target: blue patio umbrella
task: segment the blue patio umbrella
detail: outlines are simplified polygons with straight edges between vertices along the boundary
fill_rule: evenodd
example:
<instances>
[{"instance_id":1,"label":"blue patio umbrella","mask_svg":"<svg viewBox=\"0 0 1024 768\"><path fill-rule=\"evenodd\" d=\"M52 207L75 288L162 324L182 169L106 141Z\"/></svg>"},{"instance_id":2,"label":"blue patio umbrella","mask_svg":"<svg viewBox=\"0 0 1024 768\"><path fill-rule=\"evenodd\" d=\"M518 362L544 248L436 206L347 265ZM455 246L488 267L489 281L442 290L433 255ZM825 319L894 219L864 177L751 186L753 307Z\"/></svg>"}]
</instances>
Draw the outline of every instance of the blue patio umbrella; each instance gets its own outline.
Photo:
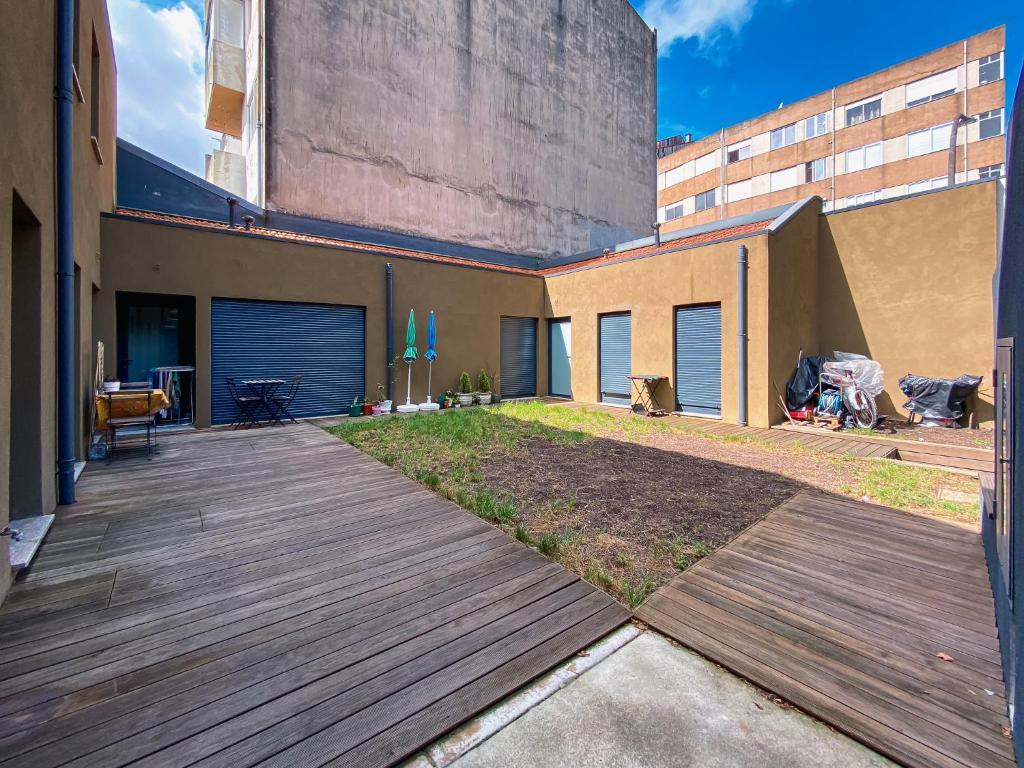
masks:
<instances>
[{"instance_id":1,"label":"blue patio umbrella","mask_svg":"<svg viewBox=\"0 0 1024 768\"><path fill-rule=\"evenodd\" d=\"M423 356L428 362L428 391L426 400L427 404L432 402L431 392L432 370L432 364L437 358L435 347L436 343L436 325L435 312L431 310L428 317L427 328L427 348Z\"/></svg>"}]
</instances>

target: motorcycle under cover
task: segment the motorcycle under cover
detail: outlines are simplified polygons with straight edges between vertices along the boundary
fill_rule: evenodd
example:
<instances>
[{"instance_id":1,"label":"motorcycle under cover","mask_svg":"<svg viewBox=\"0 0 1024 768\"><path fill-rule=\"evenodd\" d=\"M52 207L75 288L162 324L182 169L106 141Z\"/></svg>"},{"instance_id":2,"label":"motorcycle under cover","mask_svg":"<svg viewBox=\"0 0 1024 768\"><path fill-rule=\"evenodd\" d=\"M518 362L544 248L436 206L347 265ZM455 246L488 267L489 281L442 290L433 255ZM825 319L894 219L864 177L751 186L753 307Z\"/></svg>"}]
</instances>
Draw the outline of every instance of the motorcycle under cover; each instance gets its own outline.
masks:
<instances>
[{"instance_id":1,"label":"motorcycle under cover","mask_svg":"<svg viewBox=\"0 0 1024 768\"><path fill-rule=\"evenodd\" d=\"M802 357L786 388L786 402L788 410L798 410L812 401L819 384L819 376L823 363L835 361L832 356L818 356Z\"/></svg>"},{"instance_id":2,"label":"motorcycle under cover","mask_svg":"<svg viewBox=\"0 0 1024 768\"><path fill-rule=\"evenodd\" d=\"M902 407L925 418L958 419L963 415L965 399L978 389L983 377L964 374L956 379L938 379L908 374L899 380L899 388L909 399Z\"/></svg>"}]
</instances>

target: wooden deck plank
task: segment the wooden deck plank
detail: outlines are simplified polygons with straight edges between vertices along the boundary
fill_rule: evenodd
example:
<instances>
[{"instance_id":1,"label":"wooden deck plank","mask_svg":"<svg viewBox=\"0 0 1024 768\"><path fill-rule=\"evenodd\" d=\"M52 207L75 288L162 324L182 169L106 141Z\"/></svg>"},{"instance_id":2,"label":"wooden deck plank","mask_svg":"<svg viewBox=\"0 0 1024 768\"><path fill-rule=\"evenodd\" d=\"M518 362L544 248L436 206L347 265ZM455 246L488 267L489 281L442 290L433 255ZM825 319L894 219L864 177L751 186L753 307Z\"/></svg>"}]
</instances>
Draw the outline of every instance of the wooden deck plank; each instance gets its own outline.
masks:
<instances>
[{"instance_id":1,"label":"wooden deck plank","mask_svg":"<svg viewBox=\"0 0 1024 768\"><path fill-rule=\"evenodd\" d=\"M1008 768L1014 765L1012 742L1003 734L1008 723L991 596L985 575L984 556L975 534L935 520L847 499L804 493L787 502L719 551L695 565L653 595L637 612L638 617L684 644L788 700L880 752L912 768L940 766Z\"/></svg>"},{"instance_id":2,"label":"wooden deck plank","mask_svg":"<svg viewBox=\"0 0 1024 768\"><path fill-rule=\"evenodd\" d=\"M538 553L312 425L247 431L208 431L161 436L161 452L151 461L128 458L86 470L78 485L78 505L58 511L58 518L32 569L17 582L0 614L0 766L181 764L223 759L221 751L270 756L288 748L305 755L321 730L334 736L324 761L365 744L359 758L365 765L391 765L573 653L629 618L628 610ZM279 723L298 725L278 744ZM352 730L352 723L373 722L373 729Z\"/></svg>"}]
</instances>

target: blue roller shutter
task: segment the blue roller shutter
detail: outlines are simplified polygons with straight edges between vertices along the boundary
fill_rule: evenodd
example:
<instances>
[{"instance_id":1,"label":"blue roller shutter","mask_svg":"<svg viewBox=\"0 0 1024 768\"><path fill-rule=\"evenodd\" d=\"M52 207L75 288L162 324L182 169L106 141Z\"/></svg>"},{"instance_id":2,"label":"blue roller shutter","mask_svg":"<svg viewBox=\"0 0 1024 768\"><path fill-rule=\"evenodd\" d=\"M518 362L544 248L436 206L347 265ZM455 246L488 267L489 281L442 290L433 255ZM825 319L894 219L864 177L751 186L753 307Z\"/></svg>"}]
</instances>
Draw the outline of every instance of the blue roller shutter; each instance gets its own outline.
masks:
<instances>
[{"instance_id":1,"label":"blue roller shutter","mask_svg":"<svg viewBox=\"0 0 1024 768\"><path fill-rule=\"evenodd\" d=\"M676 378L675 386L677 409L684 413L717 416L721 414L721 305L714 305L677 308L675 320Z\"/></svg>"},{"instance_id":2,"label":"blue roller shutter","mask_svg":"<svg viewBox=\"0 0 1024 768\"><path fill-rule=\"evenodd\" d=\"M344 413L354 398L365 395L365 309L361 307L222 299L213 299L212 305L212 423L229 423L235 418L235 408L224 379L278 378L287 380L294 375L302 375L302 380L291 413L298 418Z\"/></svg>"},{"instance_id":3,"label":"blue roller shutter","mask_svg":"<svg viewBox=\"0 0 1024 768\"><path fill-rule=\"evenodd\" d=\"M631 374L631 315L627 313L600 315L599 322L599 372L601 402L620 405L630 405L632 401L631 396L631 384L627 377Z\"/></svg>"},{"instance_id":4,"label":"blue roller shutter","mask_svg":"<svg viewBox=\"0 0 1024 768\"><path fill-rule=\"evenodd\" d=\"M503 399L525 397L532 397L536 395L536 368L537 318L501 317L501 348L500 393Z\"/></svg>"}]
</instances>

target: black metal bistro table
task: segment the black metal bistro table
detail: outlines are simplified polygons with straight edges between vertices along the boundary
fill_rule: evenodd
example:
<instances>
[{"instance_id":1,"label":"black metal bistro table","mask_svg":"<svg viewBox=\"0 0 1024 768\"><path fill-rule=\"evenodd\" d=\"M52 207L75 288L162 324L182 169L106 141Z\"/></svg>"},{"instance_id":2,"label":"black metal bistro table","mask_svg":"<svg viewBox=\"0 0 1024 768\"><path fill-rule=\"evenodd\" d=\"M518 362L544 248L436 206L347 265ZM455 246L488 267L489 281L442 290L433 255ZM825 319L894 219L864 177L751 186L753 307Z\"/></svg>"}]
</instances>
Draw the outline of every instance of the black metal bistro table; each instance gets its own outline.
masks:
<instances>
[{"instance_id":1,"label":"black metal bistro table","mask_svg":"<svg viewBox=\"0 0 1024 768\"><path fill-rule=\"evenodd\" d=\"M260 407L267 412L268 422L280 424L281 422L271 400L280 387L287 383L282 379L263 378L244 380L241 383L249 387L253 394L260 398ZM258 409L254 414L259 421Z\"/></svg>"}]
</instances>

